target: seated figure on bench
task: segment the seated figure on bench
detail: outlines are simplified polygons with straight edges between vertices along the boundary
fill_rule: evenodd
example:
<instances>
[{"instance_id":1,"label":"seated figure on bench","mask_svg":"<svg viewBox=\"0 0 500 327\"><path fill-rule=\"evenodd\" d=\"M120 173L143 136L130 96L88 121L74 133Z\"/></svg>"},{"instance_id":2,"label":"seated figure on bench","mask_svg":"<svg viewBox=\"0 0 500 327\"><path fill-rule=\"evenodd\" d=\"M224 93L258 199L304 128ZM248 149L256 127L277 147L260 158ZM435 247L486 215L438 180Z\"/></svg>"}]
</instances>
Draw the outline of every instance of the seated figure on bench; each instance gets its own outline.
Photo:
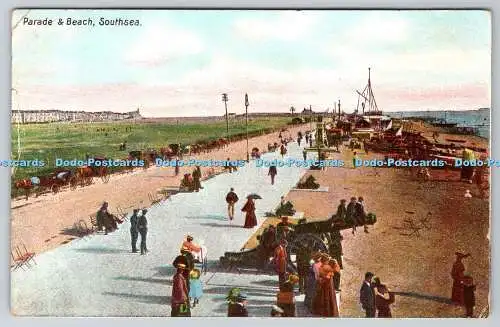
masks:
<instances>
[{"instance_id":1,"label":"seated figure on bench","mask_svg":"<svg viewBox=\"0 0 500 327\"><path fill-rule=\"evenodd\" d=\"M193 237L189 235L187 235L186 240L182 243L181 252L185 251L191 253L191 254L196 262L201 262L203 257L202 251L202 247L197 245L198 244L193 243Z\"/></svg>"},{"instance_id":2,"label":"seated figure on bench","mask_svg":"<svg viewBox=\"0 0 500 327\"><path fill-rule=\"evenodd\" d=\"M194 191L194 182L193 178L191 174L184 174L184 178L181 181L180 190L183 192L190 192Z\"/></svg>"}]
</instances>

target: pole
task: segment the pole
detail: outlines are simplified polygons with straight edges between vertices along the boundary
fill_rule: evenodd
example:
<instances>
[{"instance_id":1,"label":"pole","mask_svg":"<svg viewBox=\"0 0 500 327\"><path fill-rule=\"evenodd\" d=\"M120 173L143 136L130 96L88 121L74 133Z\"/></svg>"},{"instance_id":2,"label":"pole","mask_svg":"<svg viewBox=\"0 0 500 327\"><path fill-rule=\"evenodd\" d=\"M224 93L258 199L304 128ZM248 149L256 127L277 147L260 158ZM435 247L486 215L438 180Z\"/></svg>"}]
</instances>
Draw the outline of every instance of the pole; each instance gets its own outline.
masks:
<instances>
[{"instance_id":1,"label":"pole","mask_svg":"<svg viewBox=\"0 0 500 327\"><path fill-rule=\"evenodd\" d=\"M228 117L227 103L228 99L227 93L223 93L222 96L222 100L225 104L225 111L226 125L226 129L227 137L229 137Z\"/></svg>"},{"instance_id":2,"label":"pole","mask_svg":"<svg viewBox=\"0 0 500 327\"><path fill-rule=\"evenodd\" d=\"M249 95L245 94L245 100L246 116L245 114L246 120L246 144L247 158L247 162L249 162L249 149L248 132L248 107L249 105L248 96Z\"/></svg>"}]
</instances>

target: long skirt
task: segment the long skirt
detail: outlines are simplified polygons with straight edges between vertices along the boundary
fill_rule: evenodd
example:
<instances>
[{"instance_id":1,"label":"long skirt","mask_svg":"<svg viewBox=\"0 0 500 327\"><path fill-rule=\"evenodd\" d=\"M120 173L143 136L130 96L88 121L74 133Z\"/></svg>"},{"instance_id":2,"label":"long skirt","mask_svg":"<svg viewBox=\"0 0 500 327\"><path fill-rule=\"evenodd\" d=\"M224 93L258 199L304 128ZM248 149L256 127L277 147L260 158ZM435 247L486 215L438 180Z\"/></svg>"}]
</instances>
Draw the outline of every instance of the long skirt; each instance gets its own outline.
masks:
<instances>
[{"instance_id":1,"label":"long skirt","mask_svg":"<svg viewBox=\"0 0 500 327\"><path fill-rule=\"evenodd\" d=\"M325 317L338 317L339 315L335 292L333 286L332 279L325 280L320 280L317 284L316 295L313 301L313 308L312 313L315 315Z\"/></svg>"},{"instance_id":2,"label":"long skirt","mask_svg":"<svg viewBox=\"0 0 500 327\"><path fill-rule=\"evenodd\" d=\"M245 221L244 228L252 228L256 226L257 224L257 222L255 214L252 210L252 212L247 212L246 215Z\"/></svg>"},{"instance_id":3,"label":"long skirt","mask_svg":"<svg viewBox=\"0 0 500 327\"><path fill-rule=\"evenodd\" d=\"M305 305L312 313L312 306L313 302L316 292L316 287L317 283L315 279L314 272L310 272L307 278L306 283L306 289L304 303L305 301Z\"/></svg>"},{"instance_id":4,"label":"long skirt","mask_svg":"<svg viewBox=\"0 0 500 327\"><path fill-rule=\"evenodd\" d=\"M451 299L454 304L456 304L463 305L464 301L463 290L463 286L460 281L460 279L454 279L452 289L452 294Z\"/></svg>"}]
</instances>

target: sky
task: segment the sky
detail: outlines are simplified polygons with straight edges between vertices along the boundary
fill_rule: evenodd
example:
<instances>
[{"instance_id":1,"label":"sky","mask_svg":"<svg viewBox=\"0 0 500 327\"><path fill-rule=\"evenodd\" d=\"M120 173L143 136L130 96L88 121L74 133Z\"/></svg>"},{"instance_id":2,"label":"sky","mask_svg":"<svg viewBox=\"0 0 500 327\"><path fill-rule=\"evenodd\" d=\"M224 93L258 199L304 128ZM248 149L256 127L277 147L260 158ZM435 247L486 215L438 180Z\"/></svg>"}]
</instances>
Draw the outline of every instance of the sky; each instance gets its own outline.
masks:
<instances>
[{"instance_id":1,"label":"sky","mask_svg":"<svg viewBox=\"0 0 500 327\"><path fill-rule=\"evenodd\" d=\"M151 117L225 115L221 94L228 93L228 112L244 113L244 94L249 93L249 112L289 112L291 105L299 111L310 105L315 112L330 109L340 100L342 111L352 112L358 104L357 90L362 91L367 83L369 66L374 95L380 111L414 110L455 110L474 109L491 106L491 15L486 11L296 11L119 10L15 10L12 16L12 109L31 110L46 109L126 112L140 108L143 115ZM100 18L110 20L117 18L139 20L139 26L100 26ZM91 19L95 26L70 26L57 24L58 19L68 19ZM29 19L53 19L52 26L35 26L19 21L24 16Z\"/></svg>"}]
</instances>

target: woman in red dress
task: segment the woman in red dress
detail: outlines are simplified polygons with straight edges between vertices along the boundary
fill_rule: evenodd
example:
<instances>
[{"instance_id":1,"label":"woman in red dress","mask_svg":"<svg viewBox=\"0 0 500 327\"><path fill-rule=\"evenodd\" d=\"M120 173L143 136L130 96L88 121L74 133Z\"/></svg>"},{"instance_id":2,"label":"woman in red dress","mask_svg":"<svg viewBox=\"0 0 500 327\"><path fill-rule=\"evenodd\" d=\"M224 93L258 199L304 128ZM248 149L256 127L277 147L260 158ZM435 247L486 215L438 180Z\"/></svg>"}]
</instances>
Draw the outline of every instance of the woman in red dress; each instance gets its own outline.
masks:
<instances>
[{"instance_id":1,"label":"woman in red dress","mask_svg":"<svg viewBox=\"0 0 500 327\"><path fill-rule=\"evenodd\" d=\"M325 256L320 260L323 263L319 270L319 278L317 282L316 295L313 301L313 308L312 313L315 315L325 317L339 317L339 313L336 298L336 294L333 286L333 282L332 278L334 273L340 271L340 268L335 259Z\"/></svg>"},{"instance_id":2,"label":"woman in red dress","mask_svg":"<svg viewBox=\"0 0 500 327\"><path fill-rule=\"evenodd\" d=\"M242 209L241 210L246 213L244 228L252 228L256 226L257 224L257 220L255 214L255 204L253 199L252 198L248 198L246 203Z\"/></svg>"}]
</instances>

